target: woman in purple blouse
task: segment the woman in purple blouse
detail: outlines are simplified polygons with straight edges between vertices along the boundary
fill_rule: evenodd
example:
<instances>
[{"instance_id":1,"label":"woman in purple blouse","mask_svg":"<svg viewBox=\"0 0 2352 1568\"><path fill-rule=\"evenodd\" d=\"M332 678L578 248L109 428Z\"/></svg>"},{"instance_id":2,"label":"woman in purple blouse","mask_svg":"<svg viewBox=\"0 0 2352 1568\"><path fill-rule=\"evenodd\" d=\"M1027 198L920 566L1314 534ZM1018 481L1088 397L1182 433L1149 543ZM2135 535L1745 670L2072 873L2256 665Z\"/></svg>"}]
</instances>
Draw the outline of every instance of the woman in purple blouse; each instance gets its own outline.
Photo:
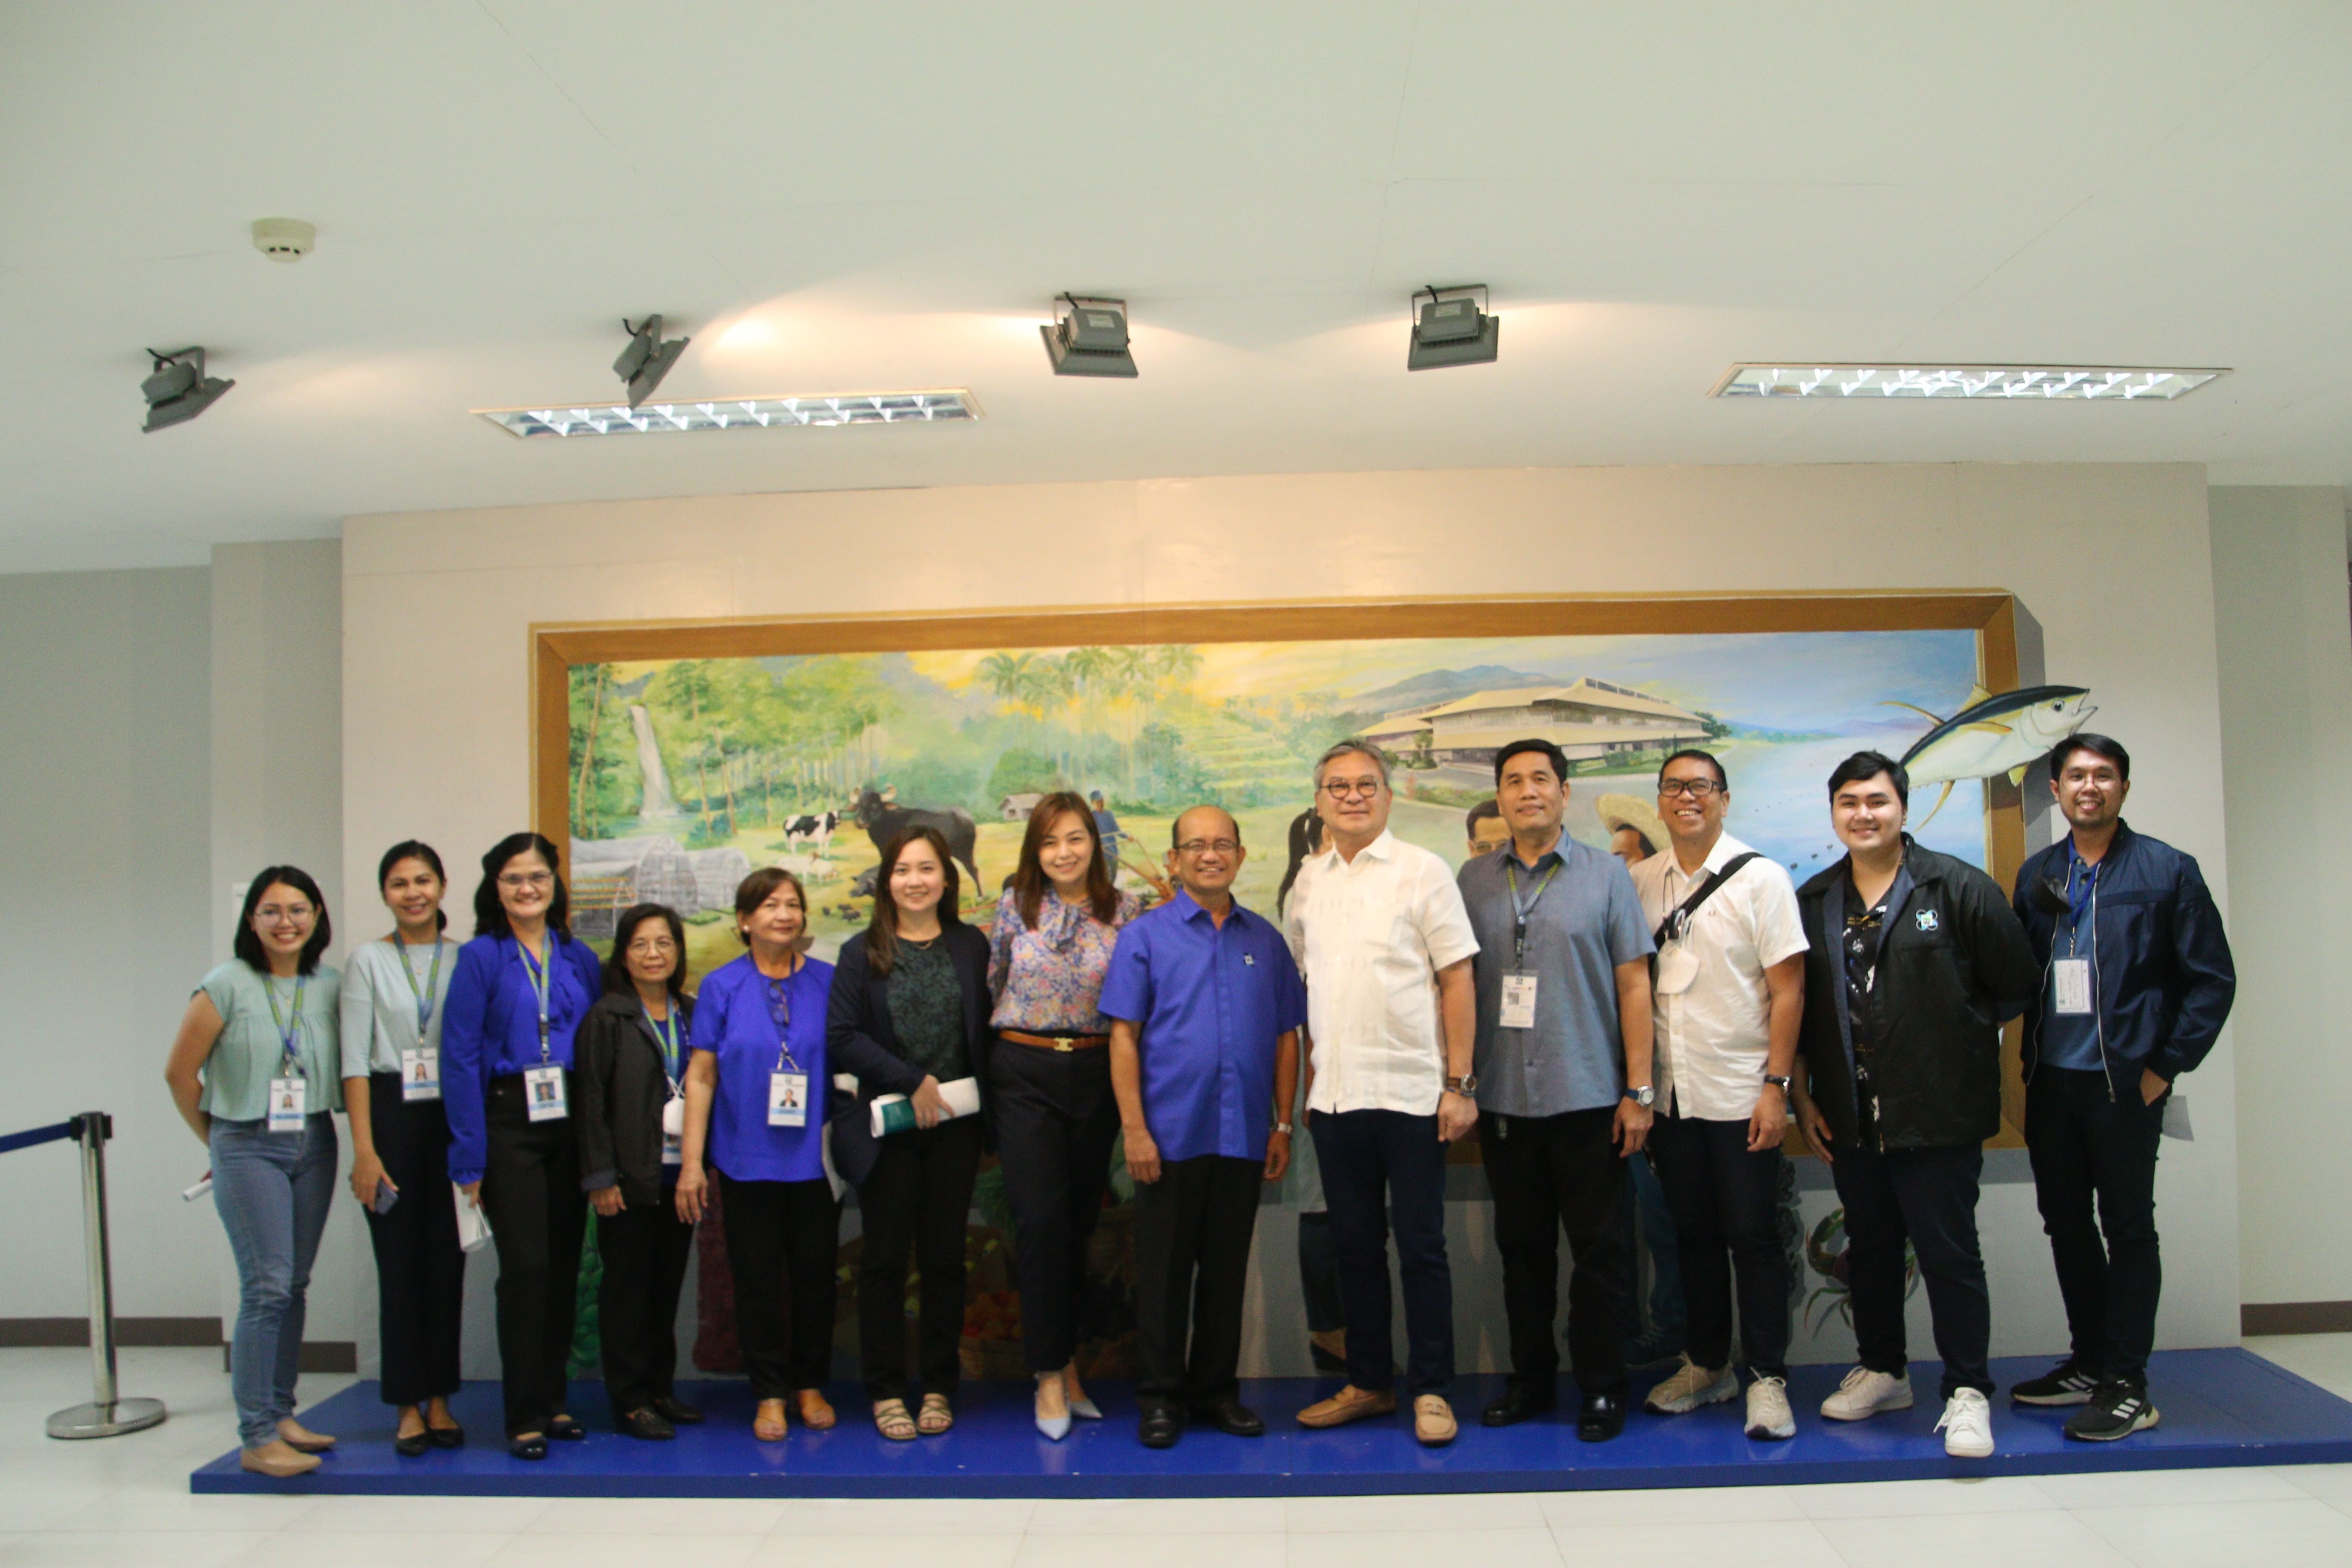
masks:
<instances>
[{"instance_id":1,"label":"woman in purple blouse","mask_svg":"<svg viewBox=\"0 0 2352 1568\"><path fill-rule=\"evenodd\" d=\"M991 1022L1003 1047L992 1053L991 1085L1007 1194L1014 1215L1024 1350L1036 1381L1035 1420L1049 1439L1066 1436L1073 1415L1099 1420L1101 1413L1084 1392L1075 1361L1088 1243L1099 1215L1119 1118L1109 1074L1107 1021L1097 1005L1119 929L1140 911L1137 898L1116 891L1093 813L1075 792L1045 796L1030 816L1014 878L999 900L992 935L989 983L994 1003Z\"/></svg>"}]
</instances>

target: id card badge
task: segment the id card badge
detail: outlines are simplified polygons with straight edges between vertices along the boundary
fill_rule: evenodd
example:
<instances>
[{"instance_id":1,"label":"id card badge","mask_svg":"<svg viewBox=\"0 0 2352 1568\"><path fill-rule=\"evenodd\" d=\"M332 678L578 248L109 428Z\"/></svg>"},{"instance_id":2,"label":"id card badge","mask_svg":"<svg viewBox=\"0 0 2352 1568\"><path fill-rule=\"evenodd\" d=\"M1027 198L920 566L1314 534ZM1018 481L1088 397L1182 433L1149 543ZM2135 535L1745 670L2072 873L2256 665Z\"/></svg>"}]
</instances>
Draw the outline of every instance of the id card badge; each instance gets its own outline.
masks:
<instances>
[{"instance_id":1,"label":"id card badge","mask_svg":"<svg viewBox=\"0 0 2352 1568\"><path fill-rule=\"evenodd\" d=\"M773 1127L799 1128L807 1125L809 1076L801 1072L779 1070L771 1073L767 1125Z\"/></svg>"},{"instance_id":2,"label":"id card badge","mask_svg":"<svg viewBox=\"0 0 2352 1568\"><path fill-rule=\"evenodd\" d=\"M2055 1012L2062 1016L2088 1016L2092 1011L2090 960L2083 958L2058 958L2053 961L2053 970L2055 997Z\"/></svg>"},{"instance_id":3,"label":"id card badge","mask_svg":"<svg viewBox=\"0 0 2352 1568\"><path fill-rule=\"evenodd\" d=\"M442 1096L437 1048L426 1047L402 1049L400 1069L404 1101L438 1100Z\"/></svg>"},{"instance_id":4,"label":"id card badge","mask_svg":"<svg viewBox=\"0 0 2352 1568\"><path fill-rule=\"evenodd\" d=\"M1499 1022L1501 1027L1532 1029L1536 1024L1536 1004L1538 976L1531 973L1509 973L1503 975L1501 1005Z\"/></svg>"},{"instance_id":5,"label":"id card badge","mask_svg":"<svg viewBox=\"0 0 2352 1568\"><path fill-rule=\"evenodd\" d=\"M267 1131L270 1132L301 1132L305 1128L307 1097L307 1081L299 1076L269 1079L268 1094Z\"/></svg>"},{"instance_id":6,"label":"id card badge","mask_svg":"<svg viewBox=\"0 0 2352 1568\"><path fill-rule=\"evenodd\" d=\"M550 1065L528 1069L524 1073L528 1121L533 1122L565 1119L568 1115L563 1068Z\"/></svg>"},{"instance_id":7,"label":"id card badge","mask_svg":"<svg viewBox=\"0 0 2352 1568\"><path fill-rule=\"evenodd\" d=\"M682 1165L682 1139L685 1106L682 1099L674 1091L664 1105L661 1120L661 1163L665 1165Z\"/></svg>"}]
</instances>

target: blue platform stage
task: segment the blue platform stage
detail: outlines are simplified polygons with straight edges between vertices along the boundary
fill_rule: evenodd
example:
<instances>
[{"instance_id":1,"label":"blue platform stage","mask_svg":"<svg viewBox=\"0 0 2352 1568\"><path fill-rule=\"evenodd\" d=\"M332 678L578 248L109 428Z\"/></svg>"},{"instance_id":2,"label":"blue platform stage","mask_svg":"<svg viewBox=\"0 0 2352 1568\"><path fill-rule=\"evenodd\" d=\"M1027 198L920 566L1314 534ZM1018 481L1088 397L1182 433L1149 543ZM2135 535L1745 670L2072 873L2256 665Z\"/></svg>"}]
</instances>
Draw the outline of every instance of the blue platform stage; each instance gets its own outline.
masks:
<instances>
[{"instance_id":1,"label":"blue platform stage","mask_svg":"<svg viewBox=\"0 0 2352 1568\"><path fill-rule=\"evenodd\" d=\"M1500 1385L1492 1376L1456 1379L1460 1438L1442 1450L1419 1447L1403 1415L1318 1433L1297 1428L1292 1414L1338 1386L1336 1379L1254 1380L1243 1395L1267 1418L1268 1435L1254 1440L1194 1430L1170 1451L1140 1447L1129 1390L1108 1383L1095 1391L1108 1415L1053 1444L1034 1432L1027 1384L965 1384L952 1433L898 1444L879 1437L860 1402L845 1401L838 1427L764 1445L751 1438L749 1386L734 1381L680 1387L710 1418L670 1442L642 1442L614 1435L599 1383L576 1384L574 1412L590 1436L531 1464L505 1454L496 1384L469 1384L454 1407L470 1435L467 1447L403 1459L391 1449L392 1414L365 1382L301 1412L305 1423L342 1439L320 1470L291 1482L241 1472L234 1450L192 1474L191 1491L578 1497L1238 1497L1590 1489L1824 1482L2352 1461L2352 1404L2241 1349L2159 1352L2150 1373L2162 1426L2118 1444L2078 1444L2062 1436L2066 1411L2021 1411L1996 1398L1996 1455L1985 1461L1949 1460L1936 1436L1937 1365L1914 1363L1918 1407L1852 1426L1823 1422L1816 1410L1844 1368L1794 1368L1790 1391L1801 1429L1788 1443L1753 1442L1743 1436L1739 1401L1671 1419L1634 1411L1622 1437L1593 1446L1575 1437L1572 1384L1556 1413L1507 1429L1481 1428L1475 1415ZM2002 1387L2047 1369L2040 1360L1994 1363Z\"/></svg>"}]
</instances>

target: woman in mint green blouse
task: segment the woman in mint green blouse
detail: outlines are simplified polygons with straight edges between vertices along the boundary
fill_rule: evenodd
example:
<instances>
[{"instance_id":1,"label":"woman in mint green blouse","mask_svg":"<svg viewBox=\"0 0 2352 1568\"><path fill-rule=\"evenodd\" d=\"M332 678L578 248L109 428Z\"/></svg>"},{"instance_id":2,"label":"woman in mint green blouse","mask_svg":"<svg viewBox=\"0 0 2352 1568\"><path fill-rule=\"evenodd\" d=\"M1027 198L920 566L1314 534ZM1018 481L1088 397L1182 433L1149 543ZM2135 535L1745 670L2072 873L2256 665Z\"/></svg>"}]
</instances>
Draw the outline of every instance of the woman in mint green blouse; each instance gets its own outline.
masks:
<instances>
[{"instance_id":1,"label":"woman in mint green blouse","mask_svg":"<svg viewBox=\"0 0 2352 1568\"><path fill-rule=\"evenodd\" d=\"M293 866L274 866L257 875L248 887L230 962L214 969L190 1000L164 1073L176 1108L210 1152L215 1201L237 1264L241 1300L230 1352L243 1468L277 1478L314 1470L335 1438L310 1431L294 1418L294 1389L304 1326L306 1288L333 1195L339 1152L332 1113L341 1108L338 971L319 963L332 936L327 909L314 879Z\"/></svg>"}]
</instances>

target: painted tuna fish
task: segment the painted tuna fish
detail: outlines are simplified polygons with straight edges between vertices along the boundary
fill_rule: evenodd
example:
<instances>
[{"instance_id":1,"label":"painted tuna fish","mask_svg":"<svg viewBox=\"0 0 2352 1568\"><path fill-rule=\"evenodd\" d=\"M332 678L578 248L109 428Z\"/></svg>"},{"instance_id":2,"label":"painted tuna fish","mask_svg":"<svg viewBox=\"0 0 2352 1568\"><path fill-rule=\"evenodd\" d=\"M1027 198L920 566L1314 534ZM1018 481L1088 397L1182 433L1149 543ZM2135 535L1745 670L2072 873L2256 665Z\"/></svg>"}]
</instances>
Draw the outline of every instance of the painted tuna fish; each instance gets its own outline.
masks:
<instances>
[{"instance_id":1,"label":"painted tuna fish","mask_svg":"<svg viewBox=\"0 0 2352 1568\"><path fill-rule=\"evenodd\" d=\"M1913 784L1941 784L1944 789L1928 818L1945 804L1956 781L2009 775L2015 783L2031 764L2049 753L2059 742L2081 730L2095 710L2085 689L2068 686L2036 686L1990 696L1976 691L1962 710L1947 719L1907 703L1892 704L1910 708L1934 721L1935 727L1911 746L1901 759Z\"/></svg>"}]
</instances>

